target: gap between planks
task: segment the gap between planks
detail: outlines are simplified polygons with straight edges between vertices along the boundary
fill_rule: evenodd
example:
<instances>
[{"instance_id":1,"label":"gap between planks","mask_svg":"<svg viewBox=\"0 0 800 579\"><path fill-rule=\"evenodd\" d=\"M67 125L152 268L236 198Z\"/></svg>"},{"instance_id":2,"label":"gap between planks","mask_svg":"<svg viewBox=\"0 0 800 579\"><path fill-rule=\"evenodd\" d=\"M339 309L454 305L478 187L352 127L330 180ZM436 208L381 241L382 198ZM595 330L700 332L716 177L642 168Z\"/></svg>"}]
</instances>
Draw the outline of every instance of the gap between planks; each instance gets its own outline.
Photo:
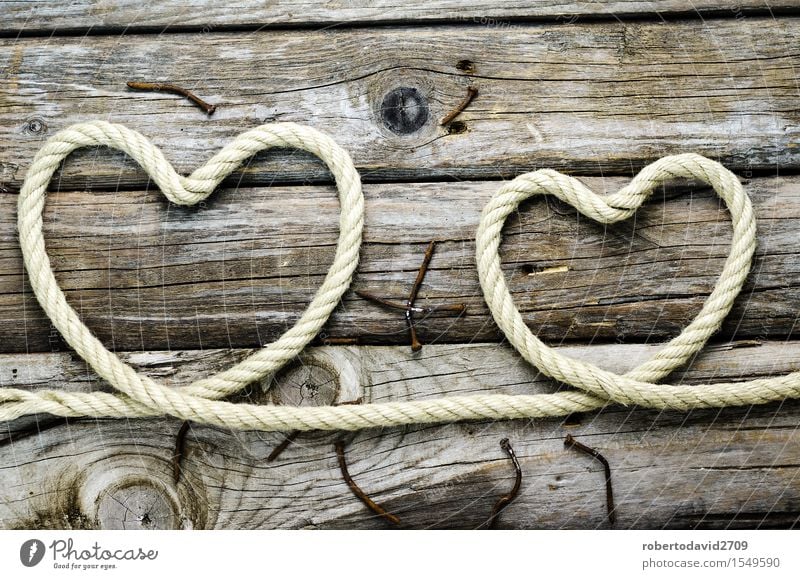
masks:
<instances>
[{"instance_id":1,"label":"gap between planks","mask_svg":"<svg viewBox=\"0 0 800 579\"><path fill-rule=\"evenodd\" d=\"M769 6L758 0L694 0L655 0L646 2L616 1L600 3L570 2L553 3L546 0L505 2L500 6L489 6L474 0L463 2L440 0L400 5L390 1L371 2L368 7L332 6L325 2L307 2L300 11L291 0L283 0L266 5L255 1L240 2L235 11L226 10L209 1L196 1L187 9L187 3L162 2L143 11L128 4L98 7L96 1L85 0L68 4L48 1L30 5L6 0L0 3L0 12L6 12L0 27L0 37L81 36L132 34L205 33L214 32L244 33L263 30L299 29L317 27L361 27L452 24L506 27L533 22L554 22L562 24L591 21L647 19L665 21L678 18L742 18L750 16L776 16L796 14L799 7L792 1L771 2ZM51 25L56 18L59 26Z\"/></svg>"}]
</instances>

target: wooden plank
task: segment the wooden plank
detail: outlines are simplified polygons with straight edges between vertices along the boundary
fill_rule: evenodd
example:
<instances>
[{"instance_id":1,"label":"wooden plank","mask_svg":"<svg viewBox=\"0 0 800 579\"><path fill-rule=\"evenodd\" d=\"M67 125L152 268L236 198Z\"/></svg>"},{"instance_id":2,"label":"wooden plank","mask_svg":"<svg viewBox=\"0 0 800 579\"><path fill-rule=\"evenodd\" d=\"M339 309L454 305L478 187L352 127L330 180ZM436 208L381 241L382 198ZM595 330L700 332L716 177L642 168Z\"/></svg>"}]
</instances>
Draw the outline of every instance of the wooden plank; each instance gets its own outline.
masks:
<instances>
[{"instance_id":1,"label":"wooden plank","mask_svg":"<svg viewBox=\"0 0 800 579\"><path fill-rule=\"evenodd\" d=\"M111 348L134 350L182 348L257 347L273 340L295 322L321 282L332 259L338 231L338 205L332 186L277 187L219 191L196 210L169 206L159 192L80 192L51 194L45 212L47 245L58 280L90 328ZM729 216L712 192L678 184L641 210L633 221L606 227L589 222L555 200L529 202L506 226L502 260L515 299L531 329L548 340L657 341L676 335L700 309L726 259L730 240ZM483 300L475 266L474 237L482 208L499 184L494 182L367 184L365 235L359 267L352 287L399 301L406 298L429 239L439 240L418 304L466 303L468 310L460 320L436 314L418 322L423 342L493 341L501 338ZM800 298L797 232L800 227L800 177L752 179L747 186L754 203L759 226L759 243L752 275L722 331L722 337L757 338L796 335ZM0 350L8 352L47 351L64 348L26 283L16 232L15 195L0 195ZM373 305L349 291L325 328L326 336L355 338L370 344L408 344L403 313ZM627 181L621 178L583 178L596 191L615 190Z\"/></svg>"},{"instance_id":2,"label":"wooden plank","mask_svg":"<svg viewBox=\"0 0 800 579\"><path fill-rule=\"evenodd\" d=\"M522 494L500 515L499 528L606 528L604 478L595 461L563 447L566 433L601 451L611 464L619 528L687 528L786 527L797 525L800 515L800 428L800 403L788 400L784 404L683 414L616 408L567 420L483 422L363 431L349 438L346 450L351 475L368 494L398 516L406 528L473 528L485 525L496 499L510 490L514 472L497 441L508 436L521 461L523 473ZM233 432L193 424L188 436L180 480L175 484L171 459L180 422L169 419L119 421L87 420L55 425L41 416L38 423L18 421L6 427L17 439L0 447L0 525L4 528L383 528L388 524L374 516L350 493L340 475L333 448L337 433L301 435L274 463L265 459L284 437L278 433ZM279 374L268 391L255 386L250 398L261 403L331 404L363 396L366 402L413 399L480 392L527 393L551 391L553 387L505 345L426 346L417 356L400 347L327 347L307 350L302 359ZM800 342L744 342L708 348L690 369L674 377L689 384L767 376L797 370ZM83 363L67 353L0 357L0 383L28 388L92 389L99 385ZM211 350L126 353L124 357L145 372L178 385L228 365L248 352ZM656 345L597 345L562 348L565 353L623 372L655 353Z\"/></svg>"},{"instance_id":3,"label":"wooden plank","mask_svg":"<svg viewBox=\"0 0 800 579\"><path fill-rule=\"evenodd\" d=\"M513 28L446 26L192 34L108 36L52 39L8 39L0 41L0 66L5 80L0 87L0 184L12 189L20 186L30 161L46 137L76 122L99 118L124 123L150 137L183 172L191 171L241 131L267 121L297 121L326 131L351 152L365 180L500 178L541 166L586 174L622 174L666 154L689 151L709 155L742 172L797 168L800 160L796 41L800 18L748 18L704 21L646 22L601 22L589 24L521 24ZM57 182L63 188L141 188L147 180L131 161L106 152L84 151L69 159ZM320 163L296 152L278 152L261 156L230 182L258 184L328 179ZM125 82L149 78L182 84L220 107L210 118L179 96L129 91ZM438 121L462 99L468 85L478 86L480 94L452 125L441 127ZM401 88L406 109L384 105L386 96Z\"/></svg>"},{"instance_id":4,"label":"wooden plank","mask_svg":"<svg viewBox=\"0 0 800 579\"><path fill-rule=\"evenodd\" d=\"M381 24L403 22L445 21L468 22L490 26L511 27L520 19L554 19L560 22L572 23L582 18L623 18L627 16L721 15L741 18L752 12L795 10L799 6L795 0L770 1L768 5L761 0L616 0L607 2L519 0L490 4L477 1L435 0L422 3L401 3L391 0L376 0L365 6L358 3L305 2L299 7L296 1L278 0L267 3L254 0L238 1L235 7L199 0L189 2L172 0L145 6L131 0L107 3L96 0L80 0L66 4L53 1L27 2L16 0L1 0L0 5L0 34L18 33L33 34L54 31L74 33L124 29L129 32L156 29L160 32L191 27L207 31L232 26L264 27L327 25L362 23Z\"/></svg>"}]
</instances>

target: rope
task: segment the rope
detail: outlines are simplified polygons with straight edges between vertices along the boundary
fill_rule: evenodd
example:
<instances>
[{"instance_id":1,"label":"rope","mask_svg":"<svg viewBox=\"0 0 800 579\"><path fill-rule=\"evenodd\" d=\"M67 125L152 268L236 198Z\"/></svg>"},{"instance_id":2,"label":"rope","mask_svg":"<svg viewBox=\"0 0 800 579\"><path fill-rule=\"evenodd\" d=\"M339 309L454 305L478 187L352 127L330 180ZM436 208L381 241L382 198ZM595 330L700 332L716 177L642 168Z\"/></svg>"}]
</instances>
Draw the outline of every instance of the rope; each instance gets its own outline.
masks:
<instances>
[{"instance_id":1,"label":"rope","mask_svg":"<svg viewBox=\"0 0 800 579\"><path fill-rule=\"evenodd\" d=\"M119 393L0 389L0 420L12 420L25 415L42 412L67 417L140 417L170 415L186 420L246 430L344 430L465 420L555 417L599 408L609 403L632 404L664 410L758 404L800 396L800 373L745 382L691 386L654 384L697 354L727 315L748 274L755 246L755 221L750 201L736 177L718 163L693 154L666 157L646 167L619 193L603 197L592 192L579 181L549 169L522 175L501 188L484 208L477 236L477 259L480 282L495 321L521 355L547 375L578 389L551 394L458 396L430 400L331 407L290 407L233 403L219 400L274 372L299 353L320 330L350 284L357 263L363 224L363 199L359 177L348 154L330 138L310 128L288 123L264 125L242 134L189 177L178 175L159 150L142 135L125 127L100 121L75 125L53 136L37 154L28 172L18 200L18 228L25 265L39 303L72 348ZM173 203L189 205L207 198L225 177L258 151L274 147L294 147L315 154L326 163L336 180L341 208L340 235L334 260L321 287L296 325L271 344L227 370L179 388L170 388L142 375L105 348L84 325L58 285L45 249L41 222L47 187L60 162L77 148L101 145L122 150L138 162ZM525 198L549 193L576 207L581 213L603 224L628 219L660 183L679 177L698 179L712 186L726 204L732 216L734 231L732 248L716 286L694 321L650 360L622 376L560 354L546 346L530 332L515 305L502 274L498 252L504 220Z\"/></svg>"}]
</instances>

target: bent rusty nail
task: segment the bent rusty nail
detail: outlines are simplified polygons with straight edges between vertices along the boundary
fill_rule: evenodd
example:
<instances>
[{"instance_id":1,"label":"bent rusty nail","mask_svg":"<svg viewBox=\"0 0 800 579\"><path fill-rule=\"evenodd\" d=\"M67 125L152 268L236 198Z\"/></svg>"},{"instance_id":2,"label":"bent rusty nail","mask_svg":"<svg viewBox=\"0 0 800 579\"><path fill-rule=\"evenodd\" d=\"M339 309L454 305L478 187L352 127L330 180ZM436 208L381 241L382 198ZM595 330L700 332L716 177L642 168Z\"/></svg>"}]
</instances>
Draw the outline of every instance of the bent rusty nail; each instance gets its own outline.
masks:
<instances>
[{"instance_id":1,"label":"bent rusty nail","mask_svg":"<svg viewBox=\"0 0 800 579\"><path fill-rule=\"evenodd\" d=\"M266 460L268 462L272 462L277 459L290 444L295 441L297 437L301 434L301 431L296 430L289 433L285 438L268 456ZM334 405L340 406L345 405L361 405L364 399L360 397L354 400L340 402Z\"/></svg>"},{"instance_id":2,"label":"bent rusty nail","mask_svg":"<svg viewBox=\"0 0 800 579\"><path fill-rule=\"evenodd\" d=\"M494 505L492 513L488 522L488 527L492 529L499 515L517 496L521 487L522 479L522 470L512 446L508 438L503 438L500 442L501 447L512 461L515 471L515 482L511 491L507 494L501 497Z\"/></svg>"},{"instance_id":3,"label":"bent rusty nail","mask_svg":"<svg viewBox=\"0 0 800 579\"><path fill-rule=\"evenodd\" d=\"M341 472L344 479L353 494L367 506L372 511L386 520L394 524L400 524L399 518L376 503L357 485L350 475L347 466L345 458L345 445L344 441L340 439L335 442L335 449Z\"/></svg>"},{"instance_id":4,"label":"bent rusty nail","mask_svg":"<svg viewBox=\"0 0 800 579\"><path fill-rule=\"evenodd\" d=\"M189 421L184 421L181 426L176 438L175 450L173 456L173 479L176 484L179 482L182 470L182 462L185 450L185 444L186 438L190 424Z\"/></svg>"},{"instance_id":5,"label":"bent rusty nail","mask_svg":"<svg viewBox=\"0 0 800 579\"><path fill-rule=\"evenodd\" d=\"M606 498L608 519L611 525L614 525L616 520L610 466L606 458L596 450L577 441L571 434L567 434L564 442L565 446L574 448L594 458L603 465L606 482Z\"/></svg>"},{"instance_id":6,"label":"bent rusty nail","mask_svg":"<svg viewBox=\"0 0 800 579\"><path fill-rule=\"evenodd\" d=\"M461 102L450 112L441 119L440 126L446 125L455 119L471 102L478 94L478 89L472 85L467 88L467 94Z\"/></svg>"},{"instance_id":7,"label":"bent rusty nail","mask_svg":"<svg viewBox=\"0 0 800 579\"><path fill-rule=\"evenodd\" d=\"M126 83L128 87L137 90L164 92L176 94L187 98L202 109L206 114L211 115L215 112L217 106L208 103L201 99L185 88L169 83L140 82L136 81L130 81Z\"/></svg>"},{"instance_id":8,"label":"bent rusty nail","mask_svg":"<svg viewBox=\"0 0 800 579\"><path fill-rule=\"evenodd\" d=\"M267 462L272 462L279 457L282 452L298 437L301 432L302 431L297 430L290 432L278 446L276 446L266 459Z\"/></svg>"}]
</instances>

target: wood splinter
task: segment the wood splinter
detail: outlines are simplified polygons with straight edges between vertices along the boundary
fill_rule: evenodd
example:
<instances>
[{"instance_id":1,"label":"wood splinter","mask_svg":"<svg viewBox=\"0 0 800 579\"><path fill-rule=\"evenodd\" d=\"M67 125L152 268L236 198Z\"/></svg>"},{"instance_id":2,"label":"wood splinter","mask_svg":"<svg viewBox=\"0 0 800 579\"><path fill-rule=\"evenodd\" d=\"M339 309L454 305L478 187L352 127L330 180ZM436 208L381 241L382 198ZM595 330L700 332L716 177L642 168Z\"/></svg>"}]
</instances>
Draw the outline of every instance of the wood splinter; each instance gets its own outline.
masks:
<instances>
[{"instance_id":1,"label":"wood splinter","mask_svg":"<svg viewBox=\"0 0 800 579\"><path fill-rule=\"evenodd\" d=\"M456 316L463 314L466 310L466 304L454 304L433 306L424 308L416 307L414 304L420 288L426 274L435 249L435 241L430 241L407 300L403 303L379 297L371 293L357 290L355 293L361 297L389 308L403 310L410 337L412 351L417 352L423 347L418 338L414 320L414 314L426 314L438 312L449 313Z\"/></svg>"},{"instance_id":2,"label":"wood splinter","mask_svg":"<svg viewBox=\"0 0 800 579\"><path fill-rule=\"evenodd\" d=\"M611 478L611 470L608 462L603 455L596 450L581 443L574 439L573 435L567 434L564 443L566 447L575 449L594 458L603 465L605 474L606 484L606 498L608 518L609 522L613 527L616 519L614 502Z\"/></svg>"},{"instance_id":3,"label":"wood splinter","mask_svg":"<svg viewBox=\"0 0 800 579\"><path fill-rule=\"evenodd\" d=\"M182 87L169 83L160 83L146 82L130 81L126 83L129 88L139 90L165 92L176 94L187 98L203 110L206 114L211 115L215 112L217 106L208 103L198 97L190 91Z\"/></svg>"},{"instance_id":4,"label":"wood splinter","mask_svg":"<svg viewBox=\"0 0 800 579\"><path fill-rule=\"evenodd\" d=\"M335 449L342 475L348 486L355 496L365 504L372 511L386 520L396 525L400 523L400 519L373 501L355 482L350 475L347 466L345 458L345 445L344 441L340 439L335 442Z\"/></svg>"},{"instance_id":5,"label":"wood splinter","mask_svg":"<svg viewBox=\"0 0 800 579\"><path fill-rule=\"evenodd\" d=\"M469 86L467 89L467 94L461 102L450 112L441 119L440 126L446 125L455 119L460 114L462 113L471 102L478 94L478 89L474 86Z\"/></svg>"},{"instance_id":6,"label":"wood splinter","mask_svg":"<svg viewBox=\"0 0 800 579\"><path fill-rule=\"evenodd\" d=\"M522 479L522 471L515 453L508 438L503 438L500 442L500 446L506 453L512 462L515 470L515 482L511 491L507 494L501 497L495 504L488 522L488 528L493 528L501 511L505 509L518 495L521 487Z\"/></svg>"}]
</instances>

